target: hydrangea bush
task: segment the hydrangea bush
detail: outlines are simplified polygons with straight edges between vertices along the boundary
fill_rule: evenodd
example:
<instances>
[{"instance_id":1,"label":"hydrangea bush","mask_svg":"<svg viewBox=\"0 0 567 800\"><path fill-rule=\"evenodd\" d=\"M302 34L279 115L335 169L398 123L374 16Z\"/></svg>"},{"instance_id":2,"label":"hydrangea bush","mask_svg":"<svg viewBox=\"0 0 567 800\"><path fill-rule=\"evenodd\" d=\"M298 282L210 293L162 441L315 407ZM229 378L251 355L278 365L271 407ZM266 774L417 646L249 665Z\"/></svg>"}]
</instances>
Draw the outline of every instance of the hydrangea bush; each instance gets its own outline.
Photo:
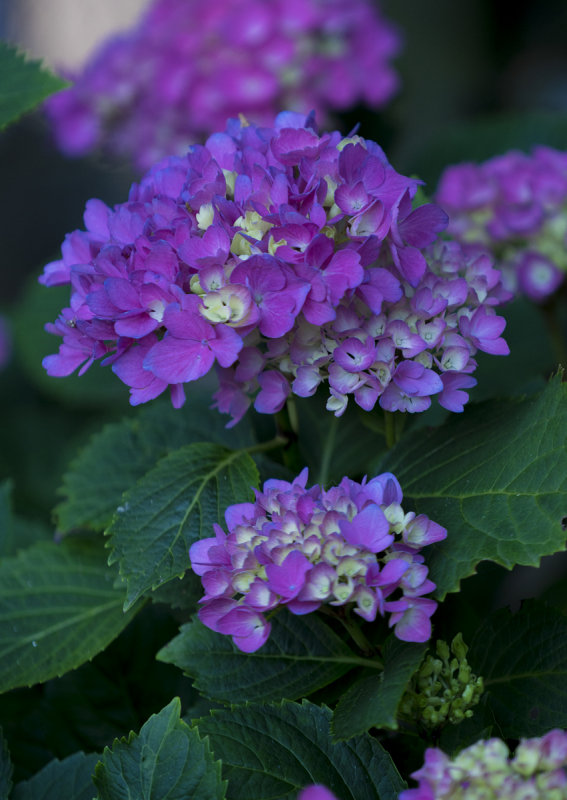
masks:
<instances>
[{"instance_id":1,"label":"hydrangea bush","mask_svg":"<svg viewBox=\"0 0 567 800\"><path fill-rule=\"evenodd\" d=\"M545 147L495 158L483 166L447 167L433 203L421 179L400 173L366 130L334 131L323 114L332 109L387 100L396 82L386 62L399 46L398 36L367 2L162 3L152 5L132 36L110 42L73 87L52 98L70 151L95 143L129 153L147 169L120 203L88 200L82 230L72 231L10 322L15 352L1 376L23 390L6 414L0 441L17 441L33 487L27 491L9 476L0 486L0 693L0 800L119 800L124 797L211 800L433 800L448 798L567 799L567 708L560 682L567 670L567 611L560 584L567 533L567 401L562 371L521 292L539 303L555 289L544 275L562 269L564 154ZM15 85L25 80L38 103L58 82L11 50L0 51ZM523 602L532 570L546 587L545 597Z\"/></svg>"},{"instance_id":2,"label":"hydrangea bush","mask_svg":"<svg viewBox=\"0 0 567 800\"><path fill-rule=\"evenodd\" d=\"M188 145L205 139L210 132L223 129L227 118L243 113L257 124L271 124L275 114L286 107L305 112L315 109L320 119L328 119L333 112L363 102L372 107L382 107L396 91L399 80L390 60L400 51L400 35L370 0L231 0L152 0L140 22L131 30L106 41L78 74L67 74L74 85L47 100L46 110L61 148L70 155L84 154L99 144L145 169L164 156L184 153Z\"/></svg>"}]
</instances>

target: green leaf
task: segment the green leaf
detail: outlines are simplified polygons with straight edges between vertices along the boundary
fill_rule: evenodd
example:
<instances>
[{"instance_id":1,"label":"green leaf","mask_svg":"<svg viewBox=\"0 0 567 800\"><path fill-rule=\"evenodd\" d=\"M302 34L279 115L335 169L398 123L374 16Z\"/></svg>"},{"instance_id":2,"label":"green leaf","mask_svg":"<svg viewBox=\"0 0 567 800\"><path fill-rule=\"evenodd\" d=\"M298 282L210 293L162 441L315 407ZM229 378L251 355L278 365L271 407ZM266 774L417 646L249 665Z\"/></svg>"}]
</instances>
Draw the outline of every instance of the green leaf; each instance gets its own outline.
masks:
<instances>
[{"instance_id":1,"label":"green leaf","mask_svg":"<svg viewBox=\"0 0 567 800\"><path fill-rule=\"evenodd\" d=\"M42 543L0 562L0 693L19 686L28 686L58 676L90 659L116 637L131 619L134 612L125 615L122 610L123 591L112 586L117 575L105 564L103 547L86 540L68 540L60 544Z\"/></svg>"},{"instance_id":2,"label":"green leaf","mask_svg":"<svg viewBox=\"0 0 567 800\"><path fill-rule=\"evenodd\" d=\"M555 609L534 601L525 601L520 611L513 615L507 610L498 611L488 617L471 642L468 659L475 673L483 676L488 696L488 705L499 734L504 737L540 736L554 727L567 728L567 618Z\"/></svg>"},{"instance_id":3,"label":"green leaf","mask_svg":"<svg viewBox=\"0 0 567 800\"><path fill-rule=\"evenodd\" d=\"M224 521L224 512L229 505L247 500L252 487L258 484L258 472L249 454L243 451L232 451L213 443L188 444L163 459L126 494L109 530L112 553L108 563L119 562L121 574L127 582L126 610L145 592L183 574L190 566L188 551L194 541L214 535L212 524Z\"/></svg>"},{"instance_id":4,"label":"green leaf","mask_svg":"<svg viewBox=\"0 0 567 800\"><path fill-rule=\"evenodd\" d=\"M429 517L448 529L447 540L426 549L426 559L440 599L448 592L457 591L461 580L473 574L478 563L486 558L509 569L516 564L537 566L542 557L565 549L565 533L561 524L567 513L567 386L556 377L539 395L516 401L482 403L467 409L461 418L456 415L436 430L413 432L404 437L380 464L380 469L394 472L404 491L404 504Z\"/></svg>"},{"instance_id":5,"label":"green leaf","mask_svg":"<svg viewBox=\"0 0 567 800\"><path fill-rule=\"evenodd\" d=\"M192 570L188 570L181 579L172 579L151 592L151 599L153 603L162 603L167 605L174 609L181 609L192 614L198 606L199 601L203 595L203 588L200 577L195 574Z\"/></svg>"},{"instance_id":6,"label":"green leaf","mask_svg":"<svg viewBox=\"0 0 567 800\"><path fill-rule=\"evenodd\" d=\"M12 510L12 499L13 485L11 480L7 480L0 483L0 560L5 557L13 555L40 539L46 539L51 535L46 526L39 522L25 520L15 515Z\"/></svg>"},{"instance_id":7,"label":"green leaf","mask_svg":"<svg viewBox=\"0 0 567 800\"><path fill-rule=\"evenodd\" d=\"M334 681L354 666L363 663L349 648L317 615L295 616L285 610L273 618L270 636L266 644L254 653L243 653L232 642L230 637L213 632L204 626L198 619L181 627L180 634L162 649L157 656L158 660L176 665L194 679L194 687L209 698L228 703L240 703L246 701L268 701L303 697Z\"/></svg>"},{"instance_id":8,"label":"green leaf","mask_svg":"<svg viewBox=\"0 0 567 800\"><path fill-rule=\"evenodd\" d=\"M300 789L307 785L317 783L326 785L341 800L396 800L404 785L390 757L376 740L367 735L333 744L330 733L331 711L327 708L321 708L304 700L301 705L286 701L277 705L250 705L212 712L210 717L201 719L196 723L200 733L209 735L215 756L222 760L224 777L229 781L227 800L295 800Z\"/></svg>"},{"instance_id":9,"label":"green leaf","mask_svg":"<svg viewBox=\"0 0 567 800\"><path fill-rule=\"evenodd\" d=\"M0 800L8 800L12 784L13 765L10 756L6 740L4 738L0 727Z\"/></svg>"},{"instance_id":10,"label":"green leaf","mask_svg":"<svg viewBox=\"0 0 567 800\"><path fill-rule=\"evenodd\" d=\"M221 778L220 762L214 760L207 739L202 740L196 730L192 729L180 719L180 701L175 697L162 711L152 716L143 726L138 735L131 733L128 739L115 740L112 749L105 748L101 763L97 764L94 782L99 791L98 800L123 800L128 797L137 800L186 800L191 797L200 800L223 800L225 796L225 785Z\"/></svg>"},{"instance_id":11,"label":"green leaf","mask_svg":"<svg viewBox=\"0 0 567 800\"><path fill-rule=\"evenodd\" d=\"M76 753L61 761L57 760L51 761L35 775L31 779L18 783L15 787L11 800L64 800L92 800L94 791L92 776L99 758L97 754Z\"/></svg>"},{"instance_id":12,"label":"green leaf","mask_svg":"<svg viewBox=\"0 0 567 800\"><path fill-rule=\"evenodd\" d=\"M145 408L134 418L111 424L95 435L71 465L63 480L59 493L66 497L55 509L59 529L64 532L86 526L101 530L109 525L125 491L129 489L164 456L183 445L203 441L204 435L210 441L237 449L253 444L249 426L244 421L231 432L224 428L225 421L218 412L210 409L210 397L195 396L189 399L184 410L174 409L168 401L157 402Z\"/></svg>"},{"instance_id":13,"label":"green leaf","mask_svg":"<svg viewBox=\"0 0 567 800\"><path fill-rule=\"evenodd\" d=\"M23 113L31 110L44 100L49 95L70 85L48 71L37 61L30 61L14 47L4 42L0 42L0 129L5 128L9 123L13 122Z\"/></svg>"},{"instance_id":14,"label":"green leaf","mask_svg":"<svg viewBox=\"0 0 567 800\"><path fill-rule=\"evenodd\" d=\"M419 666L427 649L425 645L407 644L398 640L392 635L386 641L383 654L384 662L384 671L380 674L370 674L363 677L351 686L341 698L334 712L332 725L334 735L337 740L349 739L374 727L379 728L398 729L398 723L396 718L397 710L410 678Z\"/></svg>"},{"instance_id":15,"label":"green leaf","mask_svg":"<svg viewBox=\"0 0 567 800\"><path fill-rule=\"evenodd\" d=\"M180 670L155 660L155 652L177 633L177 623L164 607L147 604L120 635L92 660L58 678L36 686L7 693L0 698L0 724L9 743L18 780L29 779L52 758L63 758L77 751L101 753L104 747L133 730L137 731L155 710L165 706L174 695L180 695L185 706L195 703L198 696ZM207 703L195 716L207 713L211 703Z\"/></svg>"}]
</instances>

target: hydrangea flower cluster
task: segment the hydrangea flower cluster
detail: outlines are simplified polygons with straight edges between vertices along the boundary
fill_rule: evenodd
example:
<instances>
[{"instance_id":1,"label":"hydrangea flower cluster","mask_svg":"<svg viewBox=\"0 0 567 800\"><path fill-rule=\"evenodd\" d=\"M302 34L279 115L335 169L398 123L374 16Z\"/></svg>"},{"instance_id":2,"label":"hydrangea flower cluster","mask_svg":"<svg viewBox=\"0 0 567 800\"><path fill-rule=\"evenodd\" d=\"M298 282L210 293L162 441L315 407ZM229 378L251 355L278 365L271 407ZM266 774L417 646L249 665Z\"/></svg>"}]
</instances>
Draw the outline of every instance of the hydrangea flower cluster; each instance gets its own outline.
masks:
<instances>
[{"instance_id":1,"label":"hydrangea flower cluster","mask_svg":"<svg viewBox=\"0 0 567 800\"><path fill-rule=\"evenodd\" d=\"M450 214L449 232L460 241L473 242L489 250L495 257L506 287L514 294L522 293L534 301L543 301L553 293L564 280L567 269L567 153L540 146L534 148L530 156L514 150L480 164L466 163L447 168L441 177L436 198Z\"/></svg>"},{"instance_id":2,"label":"hydrangea flower cluster","mask_svg":"<svg viewBox=\"0 0 567 800\"><path fill-rule=\"evenodd\" d=\"M60 146L69 155L81 155L101 143L120 155L132 156L139 167L145 169L164 156L184 153L189 144L200 142L213 131L223 128L227 118L243 113L256 124L269 124L281 109L290 108L307 113L314 108L321 120L334 110L349 108L361 101L372 107L383 106L398 88L398 77L389 62L400 50L400 38L394 27L382 17L375 2L366 0L228 0L154 0L135 29L107 41L79 75L67 75L75 84L47 101L46 108Z\"/></svg>"},{"instance_id":3,"label":"hydrangea flower cluster","mask_svg":"<svg viewBox=\"0 0 567 800\"><path fill-rule=\"evenodd\" d=\"M481 797L485 800L562 800L567 796L567 732L555 729L541 737L521 740L512 758L506 743L497 738L478 742L451 759L439 749L426 749L424 767L411 775L420 782L418 788L404 791L399 795L401 800L476 800Z\"/></svg>"},{"instance_id":4,"label":"hydrangea flower cluster","mask_svg":"<svg viewBox=\"0 0 567 800\"><path fill-rule=\"evenodd\" d=\"M262 492L256 490L256 502L231 505L225 513L228 535L215 524L215 536L195 542L190 549L191 568L201 577L205 593L199 615L202 622L214 631L231 636L236 646L246 652L255 652L269 637L271 626L265 615L283 605L297 615L312 613L323 604L354 607L354 612L368 622L387 614L396 636L403 641L426 641L431 635L431 617L438 604L426 596L435 588L420 551L424 546L446 538L446 529L424 516L402 511L402 488L390 472L359 483L345 477L339 485L326 490L317 485L306 490L307 472L305 468L292 483L276 479L265 482Z\"/></svg>"},{"instance_id":5,"label":"hydrangea flower cluster","mask_svg":"<svg viewBox=\"0 0 567 800\"><path fill-rule=\"evenodd\" d=\"M47 330L64 338L59 353L43 360L49 375L64 377L80 367L80 375L96 360L103 359L130 389L132 405L153 399L169 387L176 408L185 401L184 384L204 376L215 363L223 372L215 403L237 423L252 401L260 413L278 412L291 392L302 397L312 395L320 382L329 381L329 409L341 415L351 394L362 409L371 410L378 401L385 410L422 411L430 405L433 394L449 410L461 411L471 385L477 348L498 355L509 351L500 335L506 323L493 310L503 297L500 276L486 255L470 254L456 243L434 241L448 219L439 207L429 204L412 207L419 182L396 173L376 143L336 132L318 135L311 119L288 111L279 115L273 128L261 128L231 119L225 132L212 135L204 146L194 145L185 158L171 157L159 163L132 187L128 201L111 209L98 200L89 200L84 218L87 230L68 234L62 248L62 259L48 264L41 279L46 286L71 283L71 304Z\"/></svg>"},{"instance_id":6,"label":"hydrangea flower cluster","mask_svg":"<svg viewBox=\"0 0 567 800\"><path fill-rule=\"evenodd\" d=\"M411 680L398 709L398 713L429 728L439 728L447 723L458 724L473 715L473 707L478 704L484 690L484 680L473 673L466 657L468 650L460 633L454 637L450 647L443 639L436 642L435 655L428 654Z\"/></svg>"}]
</instances>

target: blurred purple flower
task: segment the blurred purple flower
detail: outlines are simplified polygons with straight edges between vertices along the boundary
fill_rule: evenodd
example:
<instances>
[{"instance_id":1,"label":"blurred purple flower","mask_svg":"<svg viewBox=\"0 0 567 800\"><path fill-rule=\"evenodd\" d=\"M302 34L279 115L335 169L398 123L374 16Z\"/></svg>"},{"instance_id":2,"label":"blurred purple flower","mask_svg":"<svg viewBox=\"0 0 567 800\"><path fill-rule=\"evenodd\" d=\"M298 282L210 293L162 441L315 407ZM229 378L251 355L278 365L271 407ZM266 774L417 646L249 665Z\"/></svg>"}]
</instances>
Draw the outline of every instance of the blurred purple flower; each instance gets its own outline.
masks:
<instances>
[{"instance_id":1,"label":"blurred purple flower","mask_svg":"<svg viewBox=\"0 0 567 800\"><path fill-rule=\"evenodd\" d=\"M467 163L448 167L441 176L436 199L450 214L449 232L460 241L474 244L491 253L503 275L504 286L513 294L521 293L537 302L545 301L562 283L567 272L567 153L544 147L535 147L530 155L514 151L493 158L481 164Z\"/></svg>"},{"instance_id":2,"label":"blurred purple flower","mask_svg":"<svg viewBox=\"0 0 567 800\"><path fill-rule=\"evenodd\" d=\"M389 62L400 51L400 36L371 0L240 0L152 0L135 29L110 39L96 52L81 73L66 75L75 85L53 96L45 105L61 149L70 155L80 155L101 144L115 153L132 158L143 170L165 155L182 155L190 144L203 140L213 131L224 127L226 119L243 114L255 123L268 126L283 107L306 113L314 109L320 118L328 121L330 113L363 102L372 107L384 106L398 88L398 78Z\"/></svg>"}]
</instances>

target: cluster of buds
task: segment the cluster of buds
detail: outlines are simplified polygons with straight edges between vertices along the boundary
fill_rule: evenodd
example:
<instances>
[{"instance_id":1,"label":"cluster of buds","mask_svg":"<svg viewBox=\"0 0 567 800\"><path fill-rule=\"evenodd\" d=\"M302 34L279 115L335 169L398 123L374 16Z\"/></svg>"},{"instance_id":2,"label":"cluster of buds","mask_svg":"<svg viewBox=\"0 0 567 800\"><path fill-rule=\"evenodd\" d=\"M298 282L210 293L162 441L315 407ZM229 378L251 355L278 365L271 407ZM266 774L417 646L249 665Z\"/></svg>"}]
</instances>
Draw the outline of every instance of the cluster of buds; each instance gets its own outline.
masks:
<instances>
[{"instance_id":1,"label":"cluster of buds","mask_svg":"<svg viewBox=\"0 0 567 800\"><path fill-rule=\"evenodd\" d=\"M505 287L514 294L522 293L534 301L543 301L551 295L564 280L567 269L567 153L540 146L533 149L531 155L512 151L480 164L465 163L447 168L441 177L436 198L450 214L449 232L459 241L472 243L491 252L502 274Z\"/></svg>"},{"instance_id":2,"label":"cluster of buds","mask_svg":"<svg viewBox=\"0 0 567 800\"><path fill-rule=\"evenodd\" d=\"M501 800L563 800L567 795L567 732L556 729L541 737L521 740L512 758L507 745L499 739L480 741L464 750L452 759L439 749L426 749L424 766L412 775L419 783L419 788L403 791L398 800Z\"/></svg>"},{"instance_id":3,"label":"cluster of buds","mask_svg":"<svg viewBox=\"0 0 567 800\"><path fill-rule=\"evenodd\" d=\"M503 297L499 274L485 255L469 254L457 244L434 242L448 220L441 208L430 204L413 207L418 181L396 173L377 144L356 136L345 138L338 132L317 134L312 119L288 112L279 115L273 128L261 128L231 119L225 132L212 135L204 146L194 146L184 158L170 157L152 168L132 190L128 201L111 209L96 199L88 202L84 219L88 230L71 233L63 243L61 260L48 264L40 281L47 285L71 283L71 304L47 330L64 337L59 353L43 360L49 375L64 377L80 366L80 375L97 359L103 359L130 388L132 405L151 400L169 387L176 408L185 402L184 384L202 377L216 364L222 371L216 403L236 424L251 403L261 413L279 412L291 392L303 397L313 394L321 381L329 381L329 409L341 415L351 394L365 411L378 403L387 410L420 411L428 407L434 394L447 409L461 411L472 384L476 350L505 355L509 349L500 335L506 323L493 310Z\"/></svg>"},{"instance_id":4,"label":"cluster of buds","mask_svg":"<svg viewBox=\"0 0 567 800\"><path fill-rule=\"evenodd\" d=\"M361 101L374 108L386 104L398 87L398 78L390 63L400 48L400 37L371 0L214 0L153 0L135 29L107 40L78 75L66 74L74 85L46 101L46 109L61 149L69 155L80 155L100 144L112 152L132 159L144 170L164 156L184 153L189 145L203 140L213 131L223 128L227 118L243 113L255 123L268 125L281 109L290 108L307 113L314 109L323 120L336 110L347 109Z\"/></svg>"},{"instance_id":5,"label":"cluster of buds","mask_svg":"<svg viewBox=\"0 0 567 800\"><path fill-rule=\"evenodd\" d=\"M409 688L402 700L399 710L400 714L429 728L437 728L447 723L457 724L473 715L472 709L479 701L484 689L483 679L473 674L466 658L468 649L459 633L454 637L450 647L442 640L436 641L436 655L428 654L412 678Z\"/></svg>"},{"instance_id":6,"label":"cluster of buds","mask_svg":"<svg viewBox=\"0 0 567 800\"><path fill-rule=\"evenodd\" d=\"M402 489L394 476L388 472L359 484L345 477L338 486L325 490L316 485L306 490L307 472L306 468L292 483L280 480L268 480L254 502L230 506L225 513L228 535L215 524L215 536L195 542L190 549L191 568L201 577L205 593L199 615L202 622L216 632L231 635L236 646L246 652L253 652L264 644L270 633L270 623L265 616L282 605L297 615L311 613L325 603L335 607L349 606L363 619L370 622L387 614L396 636L405 641L425 642L431 635L431 616L438 604L427 596L436 586L429 578L421 548L446 537L446 530L425 516L402 511Z\"/></svg>"}]
</instances>

